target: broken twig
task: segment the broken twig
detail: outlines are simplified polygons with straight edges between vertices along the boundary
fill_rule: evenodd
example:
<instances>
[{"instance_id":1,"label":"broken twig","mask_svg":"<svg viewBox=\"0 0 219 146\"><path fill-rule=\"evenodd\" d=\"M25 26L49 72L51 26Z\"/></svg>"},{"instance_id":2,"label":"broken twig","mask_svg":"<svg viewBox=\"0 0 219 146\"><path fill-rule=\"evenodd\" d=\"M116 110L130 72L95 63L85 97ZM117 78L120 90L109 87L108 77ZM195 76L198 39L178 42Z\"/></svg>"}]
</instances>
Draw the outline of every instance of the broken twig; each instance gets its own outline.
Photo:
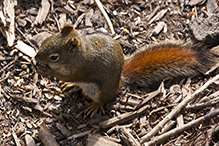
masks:
<instances>
[{"instance_id":1,"label":"broken twig","mask_svg":"<svg viewBox=\"0 0 219 146\"><path fill-rule=\"evenodd\" d=\"M100 0L95 0L96 5L97 5L104 17L108 24L112 34L115 34L115 32L112 24L110 20L110 19L105 11L102 6L102 2L101 4Z\"/></svg>"}]
</instances>

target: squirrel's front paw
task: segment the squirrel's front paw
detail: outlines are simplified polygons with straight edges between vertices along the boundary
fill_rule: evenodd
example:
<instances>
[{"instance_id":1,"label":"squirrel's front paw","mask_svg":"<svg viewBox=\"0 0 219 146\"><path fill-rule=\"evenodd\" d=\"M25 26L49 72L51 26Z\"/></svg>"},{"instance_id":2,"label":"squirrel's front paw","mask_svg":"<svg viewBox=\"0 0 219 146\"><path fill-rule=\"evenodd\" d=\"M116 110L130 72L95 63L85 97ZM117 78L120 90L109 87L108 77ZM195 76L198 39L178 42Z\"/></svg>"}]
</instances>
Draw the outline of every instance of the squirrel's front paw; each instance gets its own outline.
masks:
<instances>
[{"instance_id":1,"label":"squirrel's front paw","mask_svg":"<svg viewBox=\"0 0 219 146\"><path fill-rule=\"evenodd\" d=\"M99 103L97 103L93 101L88 107L85 111L85 116L86 118L89 114L91 118L92 116L93 118L93 116L98 110L100 108L102 113L105 114L105 112L103 108L103 104Z\"/></svg>"},{"instance_id":2,"label":"squirrel's front paw","mask_svg":"<svg viewBox=\"0 0 219 146\"><path fill-rule=\"evenodd\" d=\"M67 82L65 82L61 85L62 91L66 91L69 90L75 86L75 83Z\"/></svg>"}]
</instances>

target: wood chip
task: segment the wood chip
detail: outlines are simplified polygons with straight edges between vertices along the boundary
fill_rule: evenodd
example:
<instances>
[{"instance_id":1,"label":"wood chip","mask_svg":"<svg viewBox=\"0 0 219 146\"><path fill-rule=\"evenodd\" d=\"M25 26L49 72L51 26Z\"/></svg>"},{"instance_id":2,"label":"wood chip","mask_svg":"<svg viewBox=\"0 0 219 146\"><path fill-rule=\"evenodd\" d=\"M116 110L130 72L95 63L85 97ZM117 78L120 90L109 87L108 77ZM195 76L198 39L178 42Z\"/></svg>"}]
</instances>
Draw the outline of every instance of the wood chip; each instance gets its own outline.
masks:
<instances>
[{"instance_id":1,"label":"wood chip","mask_svg":"<svg viewBox=\"0 0 219 146\"><path fill-rule=\"evenodd\" d=\"M165 15L168 10L169 9L163 9L165 10L161 10L158 14L157 12L157 16L156 14L148 23L148 25L154 22L154 21L158 21L159 20Z\"/></svg>"},{"instance_id":2,"label":"wood chip","mask_svg":"<svg viewBox=\"0 0 219 146\"><path fill-rule=\"evenodd\" d=\"M91 9L86 13L85 18L85 26L87 26L92 27L93 25L93 23L91 23L91 19L93 15L94 12L93 9Z\"/></svg>"},{"instance_id":3,"label":"wood chip","mask_svg":"<svg viewBox=\"0 0 219 146\"><path fill-rule=\"evenodd\" d=\"M58 16L60 17L58 21L61 29L62 28L63 28L66 23L66 17L67 17L66 13L62 13Z\"/></svg>"},{"instance_id":4,"label":"wood chip","mask_svg":"<svg viewBox=\"0 0 219 146\"><path fill-rule=\"evenodd\" d=\"M106 20L98 7L104 10L109 17L116 32L114 39L118 40L122 47L124 54L128 56L146 45L158 44L162 41L177 39L184 40L182 43L194 40L192 36L201 44L208 48L212 54L219 54L218 16L218 1L214 0L170 0L164 1L156 0L151 3L144 0L121 0L123 1L109 0L102 1L94 0L75 0L64 1L44 0L21 1L13 0L0 0L0 28L10 36L9 26L14 26L16 45L14 42L11 49L8 44L7 36L0 35L0 125L4 127L0 131L0 137L3 141L0 145L45 145L41 139L50 140L44 133L44 138L38 136L41 123L45 120L47 128L47 132L51 132L50 136L61 145L115 145L117 144L131 146L139 144L144 136L152 131L154 131L149 139L152 142L141 144L162 145L178 145L183 143L185 145L215 145L219 143L217 136L219 129L218 123L219 117L218 115L205 122L203 122L195 127L190 126L185 128L186 124L192 122L202 116L207 115L218 108L219 102L218 79L213 81L211 85L206 88L181 109L176 107L182 102L191 94L196 92L203 85L209 80L210 81L218 72L219 63L214 66L207 72L208 76L199 76L179 81L165 79L158 90L153 92L147 88L131 87L124 86L119 91L119 95L113 103L106 104L106 116L96 114L93 118L83 118L85 108L88 104L80 88L66 85L62 87L63 83L49 75L42 76L37 74L34 67L34 59L31 59L35 54L45 39L59 31L66 23L71 24L75 24L78 30L83 36L102 32L109 35L110 31ZM10 5L17 2L19 6L15 6L13 11L4 11L7 2ZM189 6L193 1L204 3L200 5ZM138 110L144 106L149 107L138 115ZM45 1L49 5L44 10L47 12L42 13ZM9 14L14 16L15 23L11 21ZM158 124L165 118L169 119L163 124ZM36 20L37 15L42 24L40 25ZM21 41L24 47L21 45L19 51L17 48ZM180 111L180 113L175 112L168 116L174 110ZM159 129L154 130L158 125ZM99 7L95 4L99 2ZM32 53L32 48L36 51ZM16 134L12 133L16 130ZM212 52L212 47L215 47Z\"/></svg>"},{"instance_id":5,"label":"wood chip","mask_svg":"<svg viewBox=\"0 0 219 146\"><path fill-rule=\"evenodd\" d=\"M40 129L38 135L44 146L59 146L59 145L56 141L56 140L52 134L49 130L44 122L40 125Z\"/></svg>"},{"instance_id":6,"label":"wood chip","mask_svg":"<svg viewBox=\"0 0 219 146\"><path fill-rule=\"evenodd\" d=\"M34 139L28 134L26 134L25 137L26 146L36 146Z\"/></svg>"},{"instance_id":7,"label":"wood chip","mask_svg":"<svg viewBox=\"0 0 219 146\"><path fill-rule=\"evenodd\" d=\"M17 21L19 26L24 27L26 26L27 22L25 19L18 19Z\"/></svg>"},{"instance_id":8,"label":"wood chip","mask_svg":"<svg viewBox=\"0 0 219 146\"><path fill-rule=\"evenodd\" d=\"M194 6L197 5L202 4L207 0L190 0L189 3L190 6Z\"/></svg>"},{"instance_id":9,"label":"wood chip","mask_svg":"<svg viewBox=\"0 0 219 146\"><path fill-rule=\"evenodd\" d=\"M70 14L70 11L64 8L60 7L59 6L56 10L63 13Z\"/></svg>"},{"instance_id":10,"label":"wood chip","mask_svg":"<svg viewBox=\"0 0 219 146\"><path fill-rule=\"evenodd\" d=\"M219 10L218 6L215 1L216 0L207 0L206 6L207 10L208 13L211 14L215 13L216 14Z\"/></svg>"},{"instance_id":11,"label":"wood chip","mask_svg":"<svg viewBox=\"0 0 219 146\"><path fill-rule=\"evenodd\" d=\"M87 4L92 5L94 2L94 0L83 0L83 2L86 6Z\"/></svg>"},{"instance_id":12,"label":"wood chip","mask_svg":"<svg viewBox=\"0 0 219 146\"><path fill-rule=\"evenodd\" d=\"M61 133L67 137L71 135L69 134L71 134L69 130L68 130L62 125L58 123L57 122L56 126L61 132Z\"/></svg>"},{"instance_id":13,"label":"wood chip","mask_svg":"<svg viewBox=\"0 0 219 146\"><path fill-rule=\"evenodd\" d=\"M39 103L39 100L37 99L25 97L26 96L14 95L10 94L10 98L11 97L16 100L23 102L30 103Z\"/></svg>"},{"instance_id":14,"label":"wood chip","mask_svg":"<svg viewBox=\"0 0 219 146\"><path fill-rule=\"evenodd\" d=\"M74 14L74 10L68 5L64 6L64 8L72 14ZM67 12L67 14L68 14L68 13Z\"/></svg>"},{"instance_id":15,"label":"wood chip","mask_svg":"<svg viewBox=\"0 0 219 146\"><path fill-rule=\"evenodd\" d=\"M153 11L152 14L151 12L147 19L147 21L150 21L151 19L157 12L160 8L159 4Z\"/></svg>"},{"instance_id":16,"label":"wood chip","mask_svg":"<svg viewBox=\"0 0 219 146\"><path fill-rule=\"evenodd\" d=\"M14 24L15 26L14 19L15 21L14 6L18 5L17 4L17 0L10 1L8 0L1 0L0 3L0 20L1 24L0 31L2 34L7 40L8 45L10 48L13 44L15 39L15 35L14 33L15 31Z\"/></svg>"},{"instance_id":17,"label":"wood chip","mask_svg":"<svg viewBox=\"0 0 219 146\"><path fill-rule=\"evenodd\" d=\"M136 117L137 117L142 113L149 108L149 106L145 106L143 107L137 111L133 112L128 112L112 118L110 119L99 123L99 126L102 128L107 128L115 126L115 125L123 123L135 118Z\"/></svg>"},{"instance_id":18,"label":"wood chip","mask_svg":"<svg viewBox=\"0 0 219 146\"><path fill-rule=\"evenodd\" d=\"M89 134L87 139L86 140L86 146L122 146L122 145L115 142L105 137L95 134L94 135L90 134Z\"/></svg>"},{"instance_id":19,"label":"wood chip","mask_svg":"<svg viewBox=\"0 0 219 146\"><path fill-rule=\"evenodd\" d=\"M12 135L15 141L16 145L17 146L21 146L20 142L18 141L20 141L15 132L13 132Z\"/></svg>"},{"instance_id":20,"label":"wood chip","mask_svg":"<svg viewBox=\"0 0 219 146\"><path fill-rule=\"evenodd\" d=\"M162 21L160 22L159 22L152 32L156 34L156 35L160 33L165 27L167 27L166 23Z\"/></svg>"},{"instance_id":21,"label":"wood chip","mask_svg":"<svg viewBox=\"0 0 219 146\"><path fill-rule=\"evenodd\" d=\"M87 135L91 133L92 130L87 130L89 131L85 131L77 134L73 134L72 136L68 137L69 140L73 138L79 138Z\"/></svg>"},{"instance_id":22,"label":"wood chip","mask_svg":"<svg viewBox=\"0 0 219 146\"><path fill-rule=\"evenodd\" d=\"M133 146L140 146L140 144L137 140L137 139L134 138L132 134L128 131L129 130L124 127L122 127L121 130L122 134L123 132L124 134L127 138L127 139L131 144Z\"/></svg>"},{"instance_id":23,"label":"wood chip","mask_svg":"<svg viewBox=\"0 0 219 146\"><path fill-rule=\"evenodd\" d=\"M77 19L74 25L74 28L76 28L82 20L84 18L85 14L86 13L84 13L80 15Z\"/></svg>"},{"instance_id":24,"label":"wood chip","mask_svg":"<svg viewBox=\"0 0 219 146\"><path fill-rule=\"evenodd\" d=\"M36 55L36 50L35 52L34 48L31 47L23 42L19 40L18 39L17 44L15 47L16 48L22 52L23 53L27 55L32 58L33 57Z\"/></svg>"},{"instance_id":25,"label":"wood chip","mask_svg":"<svg viewBox=\"0 0 219 146\"><path fill-rule=\"evenodd\" d=\"M42 24L45 20L49 11L50 6L50 2L49 4L48 0L42 0L41 2L41 6L39 10L38 14L34 23L35 25L38 24L42 25Z\"/></svg>"}]
</instances>

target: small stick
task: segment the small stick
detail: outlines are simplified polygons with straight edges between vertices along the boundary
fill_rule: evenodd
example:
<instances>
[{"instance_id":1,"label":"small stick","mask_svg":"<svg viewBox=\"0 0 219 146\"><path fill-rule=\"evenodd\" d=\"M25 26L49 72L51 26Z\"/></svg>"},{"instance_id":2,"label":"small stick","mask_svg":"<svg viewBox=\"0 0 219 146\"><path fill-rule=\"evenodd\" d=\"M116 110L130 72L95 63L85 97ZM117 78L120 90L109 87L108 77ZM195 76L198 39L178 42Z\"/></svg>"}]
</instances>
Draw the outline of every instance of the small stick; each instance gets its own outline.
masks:
<instances>
[{"instance_id":1,"label":"small stick","mask_svg":"<svg viewBox=\"0 0 219 146\"><path fill-rule=\"evenodd\" d=\"M73 134L73 135L68 137L68 140L71 140L73 138L77 138L85 136L91 133L93 131L91 130L87 130L89 131L80 132L82 133Z\"/></svg>"},{"instance_id":2,"label":"small stick","mask_svg":"<svg viewBox=\"0 0 219 146\"><path fill-rule=\"evenodd\" d=\"M15 58L13 57L4 57L0 56L0 61L9 60L13 60Z\"/></svg>"},{"instance_id":3,"label":"small stick","mask_svg":"<svg viewBox=\"0 0 219 146\"><path fill-rule=\"evenodd\" d=\"M1 84L0 85L0 99L2 95L1 93L3 92L1 92L2 90Z\"/></svg>"},{"instance_id":4,"label":"small stick","mask_svg":"<svg viewBox=\"0 0 219 146\"><path fill-rule=\"evenodd\" d=\"M129 130L124 127L122 127L121 130L122 134L123 132L125 136L126 136L128 141L134 146L140 146L140 144L133 136L129 131Z\"/></svg>"},{"instance_id":5,"label":"small stick","mask_svg":"<svg viewBox=\"0 0 219 146\"><path fill-rule=\"evenodd\" d=\"M19 138L17 136L15 132L13 132L12 135L15 141L16 145L17 146L21 146L20 141L19 143Z\"/></svg>"},{"instance_id":6,"label":"small stick","mask_svg":"<svg viewBox=\"0 0 219 146\"><path fill-rule=\"evenodd\" d=\"M150 100L157 96L157 95L161 93L160 89L157 90L147 94L149 96L147 97L140 103L134 107L134 110L141 107Z\"/></svg>"},{"instance_id":7,"label":"small stick","mask_svg":"<svg viewBox=\"0 0 219 146\"><path fill-rule=\"evenodd\" d=\"M117 116L101 122L98 124L101 128L106 129L104 128L109 128L114 126L128 121L137 117L145 112L145 111L151 106L148 105L144 106L138 110L133 112L127 112Z\"/></svg>"},{"instance_id":8,"label":"small stick","mask_svg":"<svg viewBox=\"0 0 219 146\"><path fill-rule=\"evenodd\" d=\"M4 70L14 63L15 63L16 60L17 62L18 56L15 56L14 60L12 61L1 69L0 72L4 71Z\"/></svg>"},{"instance_id":9,"label":"small stick","mask_svg":"<svg viewBox=\"0 0 219 146\"><path fill-rule=\"evenodd\" d=\"M209 74L219 67L219 63L217 63L217 64L213 66L210 70L205 73L205 75L208 75Z\"/></svg>"},{"instance_id":10,"label":"small stick","mask_svg":"<svg viewBox=\"0 0 219 146\"><path fill-rule=\"evenodd\" d=\"M102 2L101 4L100 0L95 0L95 2L99 9L103 15L108 24L110 29L113 35L114 33L115 35L115 32L111 21L110 20L110 19L105 11L102 6Z\"/></svg>"},{"instance_id":11,"label":"small stick","mask_svg":"<svg viewBox=\"0 0 219 146\"><path fill-rule=\"evenodd\" d=\"M171 120L170 122L165 125L165 126L159 134L160 135L165 133L171 129L175 124L176 122Z\"/></svg>"},{"instance_id":12,"label":"small stick","mask_svg":"<svg viewBox=\"0 0 219 146\"><path fill-rule=\"evenodd\" d=\"M149 16L147 19L147 21L150 21L151 19L156 13L160 8L160 6L158 5Z\"/></svg>"},{"instance_id":13,"label":"small stick","mask_svg":"<svg viewBox=\"0 0 219 146\"><path fill-rule=\"evenodd\" d=\"M59 145L54 137L47 127L45 123L44 122L40 125L40 129L38 135L40 139L44 146L59 146Z\"/></svg>"},{"instance_id":14,"label":"small stick","mask_svg":"<svg viewBox=\"0 0 219 146\"><path fill-rule=\"evenodd\" d=\"M9 93L10 97L11 97L16 100L21 102L30 103L39 103L39 100L34 98L30 98L23 96L10 94Z\"/></svg>"},{"instance_id":15,"label":"small stick","mask_svg":"<svg viewBox=\"0 0 219 146\"><path fill-rule=\"evenodd\" d=\"M190 122L182 126L176 128L159 136L153 138L153 140L146 143L144 144L148 146L153 145L157 145L168 139L173 136L177 136L176 135L181 133L186 130L190 129L197 126L205 121L210 119L218 115L219 113L219 109L216 109L216 110L210 113L195 120L193 120Z\"/></svg>"},{"instance_id":16,"label":"small stick","mask_svg":"<svg viewBox=\"0 0 219 146\"><path fill-rule=\"evenodd\" d=\"M61 30L58 19L57 19L55 15L53 15L54 20L55 19L59 32Z\"/></svg>"},{"instance_id":17,"label":"small stick","mask_svg":"<svg viewBox=\"0 0 219 146\"><path fill-rule=\"evenodd\" d=\"M149 133L142 137L140 142L141 144L147 141L155 135L163 128L165 124L171 120L174 116L180 112L182 108L183 108L191 101L196 98L198 94L204 90L210 85L214 82L219 79L219 74L217 75L208 81L201 87L197 90L191 95L189 95L170 112L163 120L152 129Z\"/></svg>"},{"instance_id":18,"label":"small stick","mask_svg":"<svg viewBox=\"0 0 219 146\"><path fill-rule=\"evenodd\" d=\"M74 28L76 28L82 20L85 15L85 13L84 13L80 15L77 19L74 25Z\"/></svg>"},{"instance_id":19,"label":"small stick","mask_svg":"<svg viewBox=\"0 0 219 146\"><path fill-rule=\"evenodd\" d=\"M215 104L219 103L219 97L217 97L213 99L203 103L197 103L193 105L190 105L186 106L186 109L195 109L198 110L196 109L201 109L205 107L209 107L215 105Z\"/></svg>"},{"instance_id":20,"label":"small stick","mask_svg":"<svg viewBox=\"0 0 219 146\"><path fill-rule=\"evenodd\" d=\"M39 49L28 39L20 29L16 26L15 28L17 29L17 30L26 40L35 50L36 51Z\"/></svg>"},{"instance_id":21,"label":"small stick","mask_svg":"<svg viewBox=\"0 0 219 146\"><path fill-rule=\"evenodd\" d=\"M0 83L9 78L16 70L14 70L12 71L7 73L5 77L1 79L0 78Z\"/></svg>"}]
</instances>

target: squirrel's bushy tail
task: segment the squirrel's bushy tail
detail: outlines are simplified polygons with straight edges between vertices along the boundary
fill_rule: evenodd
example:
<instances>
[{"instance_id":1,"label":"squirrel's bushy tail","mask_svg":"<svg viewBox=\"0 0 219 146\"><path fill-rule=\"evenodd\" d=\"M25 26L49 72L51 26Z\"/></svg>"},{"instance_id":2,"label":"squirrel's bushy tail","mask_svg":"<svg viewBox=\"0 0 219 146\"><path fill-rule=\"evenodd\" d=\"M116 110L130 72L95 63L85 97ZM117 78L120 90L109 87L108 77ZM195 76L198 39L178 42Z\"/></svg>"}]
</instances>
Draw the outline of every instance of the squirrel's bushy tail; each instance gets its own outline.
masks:
<instances>
[{"instance_id":1,"label":"squirrel's bushy tail","mask_svg":"<svg viewBox=\"0 0 219 146\"><path fill-rule=\"evenodd\" d=\"M148 87L153 86L160 83L164 79L170 77L184 77L193 76L198 74L207 72L211 67L215 65L218 60L217 55L215 50L213 54L209 49L204 49L204 47L200 45L187 44L177 43L162 43L158 45L153 45L147 48L134 54L128 59L125 62L123 69L122 75L122 79L125 84L138 86L143 87Z\"/></svg>"}]
</instances>

